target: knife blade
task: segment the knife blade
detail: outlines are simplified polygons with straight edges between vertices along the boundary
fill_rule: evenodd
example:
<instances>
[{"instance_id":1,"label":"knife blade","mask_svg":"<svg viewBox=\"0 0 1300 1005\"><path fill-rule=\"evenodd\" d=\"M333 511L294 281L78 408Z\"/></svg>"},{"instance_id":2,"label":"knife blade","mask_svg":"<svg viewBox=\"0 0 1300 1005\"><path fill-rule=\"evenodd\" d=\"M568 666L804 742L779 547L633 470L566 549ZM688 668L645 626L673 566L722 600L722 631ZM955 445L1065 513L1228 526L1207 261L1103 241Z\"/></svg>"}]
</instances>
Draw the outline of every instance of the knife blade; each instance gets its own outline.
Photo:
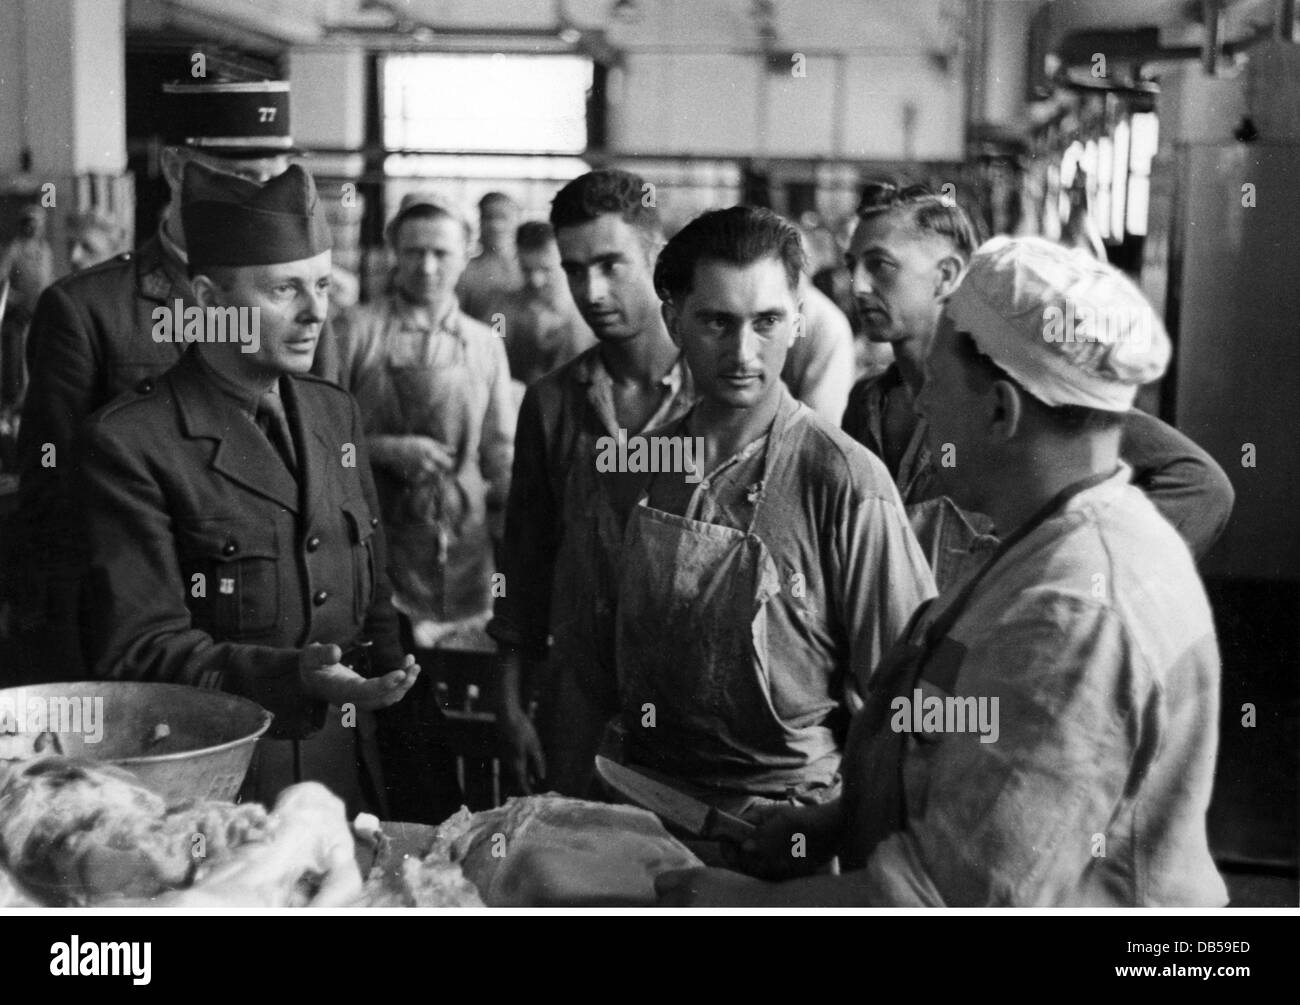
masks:
<instances>
[{"instance_id":1,"label":"knife blade","mask_svg":"<svg viewBox=\"0 0 1300 1005\"><path fill-rule=\"evenodd\" d=\"M723 839L741 843L754 833L754 826L739 818L719 810L634 770L599 755L595 758L597 774L616 791L636 804L654 813L662 819L694 835L711 840Z\"/></svg>"}]
</instances>

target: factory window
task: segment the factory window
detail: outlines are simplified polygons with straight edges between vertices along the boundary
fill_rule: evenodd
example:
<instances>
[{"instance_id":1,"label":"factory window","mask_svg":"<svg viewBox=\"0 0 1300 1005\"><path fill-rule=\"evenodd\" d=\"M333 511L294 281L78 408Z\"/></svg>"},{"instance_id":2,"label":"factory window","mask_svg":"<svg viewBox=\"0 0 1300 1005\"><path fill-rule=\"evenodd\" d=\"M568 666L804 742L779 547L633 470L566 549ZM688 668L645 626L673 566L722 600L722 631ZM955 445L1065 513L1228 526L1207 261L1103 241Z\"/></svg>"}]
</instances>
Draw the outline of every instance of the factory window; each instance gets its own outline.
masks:
<instances>
[{"instance_id":1,"label":"factory window","mask_svg":"<svg viewBox=\"0 0 1300 1005\"><path fill-rule=\"evenodd\" d=\"M384 141L389 149L427 152L578 155L587 147L587 93L592 85L593 68L590 59L566 55L497 54L417 54L389 56L384 65Z\"/></svg>"}]
</instances>

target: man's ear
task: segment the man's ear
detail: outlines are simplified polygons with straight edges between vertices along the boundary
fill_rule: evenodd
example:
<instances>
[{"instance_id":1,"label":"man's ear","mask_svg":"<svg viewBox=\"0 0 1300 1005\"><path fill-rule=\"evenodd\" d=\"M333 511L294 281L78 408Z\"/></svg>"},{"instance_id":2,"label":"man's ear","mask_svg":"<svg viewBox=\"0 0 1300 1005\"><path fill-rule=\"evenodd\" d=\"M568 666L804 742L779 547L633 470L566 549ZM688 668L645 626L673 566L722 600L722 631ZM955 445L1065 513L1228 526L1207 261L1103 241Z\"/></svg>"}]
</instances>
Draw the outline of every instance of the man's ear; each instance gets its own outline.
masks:
<instances>
[{"instance_id":1,"label":"man's ear","mask_svg":"<svg viewBox=\"0 0 1300 1005\"><path fill-rule=\"evenodd\" d=\"M198 274L193 277L190 283L195 299L199 306L206 308L210 306L219 306L216 293L217 288L216 284L208 275Z\"/></svg>"},{"instance_id":2,"label":"man's ear","mask_svg":"<svg viewBox=\"0 0 1300 1005\"><path fill-rule=\"evenodd\" d=\"M1024 417L1025 404L1020 389L1007 380L995 380L992 385L992 412L990 416L990 430L994 437L1003 442L1009 441L1016 436Z\"/></svg>"},{"instance_id":3,"label":"man's ear","mask_svg":"<svg viewBox=\"0 0 1300 1005\"><path fill-rule=\"evenodd\" d=\"M958 285L964 272L965 266L960 257L955 254L947 254L937 262L935 267L937 276L935 294L937 298L945 298L954 291Z\"/></svg>"},{"instance_id":4,"label":"man's ear","mask_svg":"<svg viewBox=\"0 0 1300 1005\"><path fill-rule=\"evenodd\" d=\"M181 194L184 171L188 158L182 150L174 146L163 146L160 155L160 162L163 174L174 201L179 203Z\"/></svg>"},{"instance_id":5,"label":"man's ear","mask_svg":"<svg viewBox=\"0 0 1300 1005\"><path fill-rule=\"evenodd\" d=\"M671 338L676 347L681 348L682 342L678 330L678 323L680 316L676 306L671 300L666 300L661 303L661 315Z\"/></svg>"}]
</instances>

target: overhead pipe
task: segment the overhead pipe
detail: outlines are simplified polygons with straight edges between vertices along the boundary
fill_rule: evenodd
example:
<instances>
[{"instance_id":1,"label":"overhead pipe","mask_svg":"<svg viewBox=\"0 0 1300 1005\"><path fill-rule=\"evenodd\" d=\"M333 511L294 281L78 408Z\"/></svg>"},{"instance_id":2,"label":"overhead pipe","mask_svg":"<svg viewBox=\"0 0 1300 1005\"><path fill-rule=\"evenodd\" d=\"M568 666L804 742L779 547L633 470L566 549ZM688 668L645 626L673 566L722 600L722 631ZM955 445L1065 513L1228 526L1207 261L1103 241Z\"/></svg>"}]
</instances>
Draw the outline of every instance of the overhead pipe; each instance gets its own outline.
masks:
<instances>
[{"instance_id":1,"label":"overhead pipe","mask_svg":"<svg viewBox=\"0 0 1300 1005\"><path fill-rule=\"evenodd\" d=\"M1206 75L1212 76L1216 75L1219 54L1220 18L1221 11L1220 0L1202 0L1202 19L1205 31L1205 39L1202 51L1202 59L1203 69Z\"/></svg>"}]
</instances>

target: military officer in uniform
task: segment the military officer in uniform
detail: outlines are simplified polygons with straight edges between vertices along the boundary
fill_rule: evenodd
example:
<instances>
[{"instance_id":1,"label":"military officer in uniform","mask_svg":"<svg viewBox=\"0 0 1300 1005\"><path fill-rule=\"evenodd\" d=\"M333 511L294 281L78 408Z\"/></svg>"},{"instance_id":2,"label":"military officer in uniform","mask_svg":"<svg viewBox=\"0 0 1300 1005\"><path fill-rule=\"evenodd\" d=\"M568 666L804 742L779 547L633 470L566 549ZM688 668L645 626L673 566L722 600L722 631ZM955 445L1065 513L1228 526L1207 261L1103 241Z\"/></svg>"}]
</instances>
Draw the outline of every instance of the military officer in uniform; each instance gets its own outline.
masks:
<instances>
[{"instance_id":1,"label":"military officer in uniform","mask_svg":"<svg viewBox=\"0 0 1300 1005\"><path fill-rule=\"evenodd\" d=\"M186 239L179 210L180 181L186 163L194 161L260 182L283 172L295 151L289 129L289 84L283 81L207 82L164 85L164 119L168 125L160 162L173 196L156 232L136 250L62 280L47 288L36 306L27 342L29 378L18 444L20 482L18 511L10 526L12 585L20 665L9 669L17 680L77 679L86 675L79 630L85 544L69 489L74 471L73 433L89 414L131 387L144 386L178 361L185 345L153 340L155 309L194 304L187 275ZM332 339L326 329L314 372L334 378Z\"/></svg>"},{"instance_id":2,"label":"military officer in uniform","mask_svg":"<svg viewBox=\"0 0 1300 1005\"><path fill-rule=\"evenodd\" d=\"M267 801L295 779L324 781L353 810L383 810L370 711L398 702L419 675L412 657L402 655L386 577L382 530L358 406L344 390L309 373L327 310L331 260L329 230L311 177L295 165L263 186L192 162L184 175L182 207L195 298L205 309L257 310L258 338L245 343L215 340L212 325L171 370L95 413L82 434L77 489L89 524L91 617L87 640L100 676L222 688L251 697L277 715L250 774L251 795ZM344 650L363 640L371 642L370 680L342 664Z\"/></svg>"}]
</instances>

